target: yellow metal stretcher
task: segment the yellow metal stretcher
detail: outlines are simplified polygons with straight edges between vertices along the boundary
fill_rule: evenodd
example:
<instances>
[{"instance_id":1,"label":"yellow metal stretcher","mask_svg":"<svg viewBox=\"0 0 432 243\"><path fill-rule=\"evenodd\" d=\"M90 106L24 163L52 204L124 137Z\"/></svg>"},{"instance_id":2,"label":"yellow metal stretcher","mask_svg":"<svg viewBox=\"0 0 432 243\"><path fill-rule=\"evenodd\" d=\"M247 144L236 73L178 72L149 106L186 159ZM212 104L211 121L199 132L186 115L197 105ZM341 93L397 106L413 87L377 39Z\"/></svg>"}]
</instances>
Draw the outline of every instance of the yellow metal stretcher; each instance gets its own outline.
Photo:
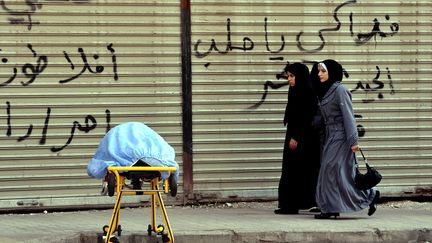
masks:
<instances>
[{"instance_id":1,"label":"yellow metal stretcher","mask_svg":"<svg viewBox=\"0 0 432 243\"><path fill-rule=\"evenodd\" d=\"M157 167L143 166L121 167L116 167L110 166L108 169L108 193L110 197L116 194L116 200L109 225L105 225L103 228L103 239L105 243L111 242L118 243L119 239L116 237L121 235L121 225L119 225L120 217L121 200L123 195L151 195L151 209L152 215L151 224L148 225L147 233L150 236L153 232L161 236L163 242L174 243L174 238L166 210L161 193L170 193L173 197L177 192L177 182L172 182L167 179L162 180L157 176L152 176L149 178L143 177L143 181L150 181L150 188L147 190L130 189L125 187L125 176L121 173L135 171L144 172L158 172L165 171L174 172L177 167ZM156 207L159 206L164 223L164 225L156 225ZM158 188L161 181L164 184L162 189ZM117 231L117 236L113 235Z\"/></svg>"}]
</instances>

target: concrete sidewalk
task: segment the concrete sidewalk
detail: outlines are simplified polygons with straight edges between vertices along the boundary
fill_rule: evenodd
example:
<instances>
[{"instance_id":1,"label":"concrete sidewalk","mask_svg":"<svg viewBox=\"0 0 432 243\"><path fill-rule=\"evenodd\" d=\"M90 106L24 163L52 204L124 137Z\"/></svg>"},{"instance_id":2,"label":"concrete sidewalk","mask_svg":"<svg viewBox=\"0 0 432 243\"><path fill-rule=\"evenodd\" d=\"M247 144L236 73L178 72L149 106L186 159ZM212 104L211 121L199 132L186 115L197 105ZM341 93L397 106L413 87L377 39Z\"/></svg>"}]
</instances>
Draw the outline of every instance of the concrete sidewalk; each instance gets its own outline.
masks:
<instances>
[{"instance_id":1,"label":"concrete sidewalk","mask_svg":"<svg viewBox=\"0 0 432 243\"><path fill-rule=\"evenodd\" d=\"M273 213L275 203L243 203L241 207L236 204L224 204L220 206L184 207L168 207L168 212L176 242L181 243L192 242L196 243L266 242L394 242L424 243L432 241L432 218L431 203L422 204L413 202L410 207L404 207L393 204L380 205L375 215L371 217L367 216L367 210L352 214L343 214L337 220L315 220L312 213L304 212L298 215L277 215ZM8 214L0 215L0 242L4 243L15 242L65 242L69 243L88 242L97 242L97 233L102 233L102 226L108 223L111 216L111 210L94 210L88 211L30 214ZM149 238L146 232L147 226L150 222L150 208L123 208L121 212L120 224L123 230L120 242L157 242L155 238Z\"/></svg>"}]
</instances>

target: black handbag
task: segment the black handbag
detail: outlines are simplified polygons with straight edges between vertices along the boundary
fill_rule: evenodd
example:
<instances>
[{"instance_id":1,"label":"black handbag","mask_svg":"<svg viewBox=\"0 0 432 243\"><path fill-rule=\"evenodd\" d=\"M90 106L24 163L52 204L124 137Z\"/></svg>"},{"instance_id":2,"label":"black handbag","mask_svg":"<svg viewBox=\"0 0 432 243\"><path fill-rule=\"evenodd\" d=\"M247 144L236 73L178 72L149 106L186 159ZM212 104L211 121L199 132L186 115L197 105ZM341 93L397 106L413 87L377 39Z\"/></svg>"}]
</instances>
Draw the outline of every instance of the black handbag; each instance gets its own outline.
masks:
<instances>
[{"instance_id":1,"label":"black handbag","mask_svg":"<svg viewBox=\"0 0 432 243\"><path fill-rule=\"evenodd\" d=\"M355 180L355 187L361 190L365 190L370 189L377 185L381 181L382 177L382 175L373 167L369 166L365 157L361 149L360 150L366 165L367 171L365 174L362 174L359 169L357 164Z\"/></svg>"}]
</instances>

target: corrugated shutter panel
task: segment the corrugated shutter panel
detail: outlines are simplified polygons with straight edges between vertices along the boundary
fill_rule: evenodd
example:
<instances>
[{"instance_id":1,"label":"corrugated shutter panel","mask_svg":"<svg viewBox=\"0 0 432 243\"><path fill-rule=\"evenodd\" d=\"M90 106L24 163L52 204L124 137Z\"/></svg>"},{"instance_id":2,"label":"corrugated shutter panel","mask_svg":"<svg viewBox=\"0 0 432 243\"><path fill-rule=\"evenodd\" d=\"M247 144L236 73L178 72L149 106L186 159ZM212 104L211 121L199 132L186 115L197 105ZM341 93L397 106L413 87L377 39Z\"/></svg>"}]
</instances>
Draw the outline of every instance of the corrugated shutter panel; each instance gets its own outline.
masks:
<instances>
[{"instance_id":1,"label":"corrugated shutter panel","mask_svg":"<svg viewBox=\"0 0 432 243\"><path fill-rule=\"evenodd\" d=\"M177 161L181 163L182 147L180 61L180 9L178 1L117 1L113 0L65 1L48 0L39 2L23 1L4 1L1 11L1 80L1 99L0 174L0 207L75 205L103 202L109 199L98 196L100 181L88 177L86 171L87 162L93 155L101 139L109 128L123 122L132 121L144 122L161 134L177 151Z\"/></svg>"},{"instance_id":2,"label":"corrugated shutter panel","mask_svg":"<svg viewBox=\"0 0 432 243\"><path fill-rule=\"evenodd\" d=\"M193 89L194 185L196 193L204 197L267 197L276 196L280 171L285 129L282 123L288 88L269 89L265 101L255 109L248 109L262 99L264 83L269 80L278 85L286 81L276 78L287 62L305 61L311 68L311 62L332 58L341 62L349 75L343 82L353 92L354 106L359 126L365 131L361 144L370 162L382 172L384 178L379 188L388 195L419 194L432 189L431 144L432 140L431 77L431 53L432 35L430 14L432 9L432 3L428 1L239 1L192 1Z\"/></svg>"}]
</instances>

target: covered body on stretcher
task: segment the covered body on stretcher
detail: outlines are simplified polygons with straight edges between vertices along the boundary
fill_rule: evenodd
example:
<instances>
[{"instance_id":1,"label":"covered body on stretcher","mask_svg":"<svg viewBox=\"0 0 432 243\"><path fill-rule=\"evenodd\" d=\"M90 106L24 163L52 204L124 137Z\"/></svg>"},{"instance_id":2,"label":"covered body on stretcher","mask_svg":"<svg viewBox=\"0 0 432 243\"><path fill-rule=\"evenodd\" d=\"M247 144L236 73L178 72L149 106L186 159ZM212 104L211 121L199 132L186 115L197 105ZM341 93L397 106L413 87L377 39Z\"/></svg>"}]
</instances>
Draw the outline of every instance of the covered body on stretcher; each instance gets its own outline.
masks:
<instances>
[{"instance_id":1,"label":"covered body on stretcher","mask_svg":"<svg viewBox=\"0 0 432 243\"><path fill-rule=\"evenodd\" d=\"M159 187L159 179L164 180L165 186L165 194L170 190L171 196L175 196L177 192L177 184L179 172L179 167L175 160L175 151L160 135L144 124L139 122L127 122L114 127L104 136L99 145L93 158L89 161L87 169L88 175L98 179L106 178L107 192L109 196L114 196L114 189L116 193L116 200L112 216L109 225L105 225L101 236L105 243L112 242L112 243L119 242L117 236L121 235L120 215L121 201L122 195L151 195L151 205L152 219L147 231L149 236L153 233L162 236L162 242L174 243L174 238ZM156 225L156 207L159 206L165 225ZM125 177L132 180L133 190L123 190L124 182ZM150 181L150 190L141 190L141 185L142 181L147 179Z\"/></svg>"},{"instance_id":2,"label":"covered body on stretcher","mask_svg":"<svg viewBox=\"0 0 432 243\"><path fill-rule=\"evenodd\" d=\"M161 179L168 179L171 175L176 183L179 175L179 167L175 159L175 150L156 132L141 122L128 122L116 126L107 133L101 141L96 151L94 157L88 162L87 172L89 176L99 179L104 178L108 172L108 167L113 166L141 166L164 167L176 167L176 171L172 172L168 171L159 171Z\"/></svg>"}]
</instances>

